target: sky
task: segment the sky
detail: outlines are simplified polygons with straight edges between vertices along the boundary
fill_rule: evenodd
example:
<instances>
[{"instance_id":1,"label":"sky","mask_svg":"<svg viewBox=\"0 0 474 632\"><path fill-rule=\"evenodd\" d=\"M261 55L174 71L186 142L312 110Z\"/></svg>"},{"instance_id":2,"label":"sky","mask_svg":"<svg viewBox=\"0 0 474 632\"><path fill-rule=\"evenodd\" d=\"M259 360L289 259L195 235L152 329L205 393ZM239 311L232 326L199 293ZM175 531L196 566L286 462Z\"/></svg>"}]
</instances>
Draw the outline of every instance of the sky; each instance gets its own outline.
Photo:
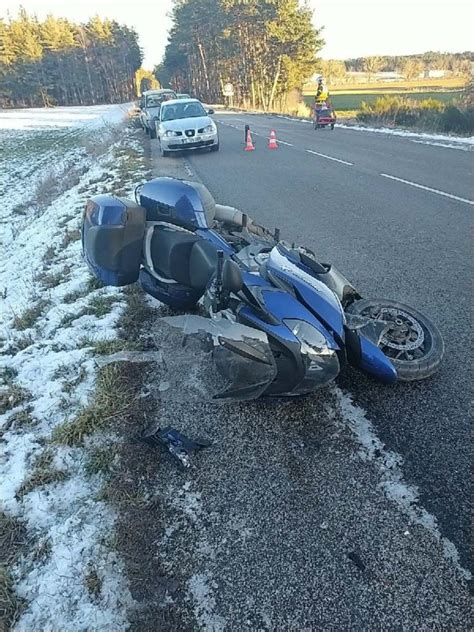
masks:
<instances>
[{"instance_id":1,"label":"sky","mask_svg":"<svg viewBox=\"0 0 474 632\"><path fill-rule=\"evenodd\" d=\"M474 4L473 0L309 0L310 6L315 9L314 22L318 28L324 25L323 35L326 43L320 54L323 58L341 59L373 55L398 55L423 52L429 50L456 52L474 49ZM169 12L172 6L172 0L21 0L0 0L0 17L5 17L8 11L14 15L22 4L29 13L36 13L40 19L49 13L77 21L85 21L94 14L111 18L135 28L139 35L141 45L145 54L144 67L151 69L161 60L167 40L167 34L170 24Z\"/></svg>"}]
</instances>

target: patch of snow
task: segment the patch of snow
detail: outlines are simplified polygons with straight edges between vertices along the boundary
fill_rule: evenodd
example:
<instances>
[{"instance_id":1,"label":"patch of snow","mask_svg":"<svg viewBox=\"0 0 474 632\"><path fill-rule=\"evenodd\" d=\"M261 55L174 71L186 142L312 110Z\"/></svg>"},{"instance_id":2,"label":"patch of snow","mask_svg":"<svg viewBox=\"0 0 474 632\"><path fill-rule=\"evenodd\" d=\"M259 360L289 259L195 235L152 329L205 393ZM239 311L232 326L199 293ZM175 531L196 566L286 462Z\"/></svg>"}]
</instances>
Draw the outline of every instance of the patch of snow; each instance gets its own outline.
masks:
<instances>
[{"instance_id":1,"label":"patch of snow","mask_svg":"<svg viewBox=\"0 0 474 632\"><path fill-rule=\"evenodd\" d=\"M207 575L200 573L192 576L188 581L188 588L194 600L194 612L197 620L204 630L211 632L223 632L226 626L226 622L224 618L215 614L216 602L213 594L213 590L217 589L217 584L211 580Z\"/></svg>"},{"instance_id":2,"label":"patch of snow","mask_svg":"<svg viewBox=\"0 0 474 632\"><path fill-rule=\"evenodd\" d=\"M408 516L413 523L423 525L442 545L445 557L453 563L463 578L468 579L472 578L470 571L461 566L458 553L454 544L440 533L436 518L422 507L419 503L419 494L416 486L408 484L404 479L402 470L403 460L402 456L390 450L386 450L384 445L377 436L374 428L363 409L354 404L350 395L335 387L334 389L344 421L353 433L361 446L359 454L362 459L375 462L381 476L380 487L388 498L396 504L404 514Z\"/></svg>"},{"instance_id":3,"label":"patch of snow","mask_svg":"<svg viewBox=\"0 0 474 632\"><path fill-rule=\"evenodd\" d=\"M435 134L409 131L399 128L373 127L357 125L348 125L338 123L337 126L339 129L343 129L366 132L378 133L423 140L427 144L435 144L435 142L439 142L448 143L453 146L466 146L468 149L474 147L474 137L458 137L440 134Z\"/></svg>"},{"instance_id":4,"label":"patch of snow","mask_svg":"<svg viewBox=\"0 0 474 632\"><path fill-rule=\"evenodd\" d=\"M54 446L53 466L67 474L65 480L37 488L21 496L16 495L22 484L30 475L52 432L59 424L72 418L88 403L93 392L97 365L84 341L112 340L116 337L115 327L124 307L121 288L89 289L90 275L82 258L80 240L64 241L65 231L79 230L84 202L92 186L107 173L109 177L118 174L119 163L111 149L99 158L87 153L83 145L106 132L109 123L117 124L125 117L122 106L99 106L92 108L56 108L52 110L3 111L0 116L0 139L10 150L0 155L0 194L4 194L0 212L0 241L2 248L0 267L0 291L2 306L0 317L0 370L13 372L15 384L31 393L26 402L0 416L0 428L4 428L0 458L0 500L2 509L24 521L31 538L50 544L50 553L40 560L33 551L26 553L13 570L16 590L27 604L15 628L16 632L71 630L118 631L127 629L127 610L132 602L120 560L107 542L114 527L115 513L98 499L101 483L100 475L89 477L84 476L85 449ZM79 169L79 180L41 209L28 208L20 215L14 208L28 198L54 165L59 174L72 164ZM101 317L82 313L96 295L114 299L110 312ZM44 307L33 324L22 331L17 330L15 318L38 303ZM101 583L100 596L94 597L87 589L85 578L89 564L93 567ZM17 427L11 423L12 413L26 411L38 422L33 426ZM57 275L57 286L48 287L40 281L46 275ZM118 138L125 137L128 146L141 150L123 128ZM77 291L84 295L65 303L65 296ZM142 174L138 168L132 176L139 179ZM70 323L62 319L74 316L78 317Z\"/></svg>"},{"instance_id":5,"label":"patch of snow","mask_svg":"<svg viewBox=\"0 0 474 632\"><path fill-rule=\"evenodd\" d=\"M86 106L41 108L19 109L4 109L0 111L0 129L17 130L25 129L34 130L45 128L69 128L92 124L98 127L104 123L121 123L132 104L128 104Z\"/></svg>"},{"instance_id":6,"label":"patch of snow","mask_svg":"<svg viewBox=\"0 0 474 632\"><path fill-rule=\"evenodd\" d=\"M454 144L450 142L441 142L425 140L412 140L411 142L428 145L437 146L445 148L454 149L464 151L471 151L471 144Z\"/></svg>"}]
</instances>

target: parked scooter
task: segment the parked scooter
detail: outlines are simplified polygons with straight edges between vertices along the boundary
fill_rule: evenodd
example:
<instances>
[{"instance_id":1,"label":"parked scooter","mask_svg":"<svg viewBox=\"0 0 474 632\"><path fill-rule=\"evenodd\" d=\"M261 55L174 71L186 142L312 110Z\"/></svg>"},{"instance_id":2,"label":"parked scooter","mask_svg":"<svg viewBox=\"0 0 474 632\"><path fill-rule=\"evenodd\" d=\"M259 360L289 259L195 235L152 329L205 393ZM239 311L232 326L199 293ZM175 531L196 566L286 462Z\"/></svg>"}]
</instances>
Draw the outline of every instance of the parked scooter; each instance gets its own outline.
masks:
<instances>
[{"instance_id":1,"label":"parked scooter","mask_svg":"<svg viewBox=\"0 0 474 632\"><path fill-rule=\"evenodd\" d=\"M136 202L107 195L94 196L87 203L83 220L82 238L85 258L93 274L105 284L119 286L138 282L145 291L173 309L191 313L161 319L161 333L172 362L182 370L195 358L215 371L212 381L213 398L254 399L263 395L284 396L308 394L330 383L347 363L386 383L425 379L439 368L444 352L443 340L436 326L420 312L397 301L363 298L352 284L332 265L318 262L313 252L306 247L290 245L281 240L279 230L269 231L237 209L217 204L203 184L162 177L136 187Z\"/></svg>"}]
</instances>

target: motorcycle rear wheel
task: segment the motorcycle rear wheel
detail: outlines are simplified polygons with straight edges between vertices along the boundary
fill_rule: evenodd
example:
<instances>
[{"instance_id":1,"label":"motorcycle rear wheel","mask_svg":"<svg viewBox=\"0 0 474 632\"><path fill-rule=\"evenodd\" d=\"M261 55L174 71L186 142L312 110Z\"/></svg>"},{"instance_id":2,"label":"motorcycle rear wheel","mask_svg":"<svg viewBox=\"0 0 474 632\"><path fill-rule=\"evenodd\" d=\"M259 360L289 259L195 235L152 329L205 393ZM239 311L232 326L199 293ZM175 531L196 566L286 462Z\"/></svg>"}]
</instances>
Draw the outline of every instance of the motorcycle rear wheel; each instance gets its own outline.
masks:
<instances>
[{"instance_id":1,"label":"motorcycle rear wheel","mask_svg":"<svg viewBox=\"0 0 474 632\"><path fill-rule=\"evenodd\" d=\"M347 308L348 312L378 320L393 321L393 325L382 337L378 345L381 350L391 361L395 367L400 381L415 381L425 379L435 373L439 368L444 355L444 341L437 327L423 314L411 307L399 302L383 299L362 299L354 302Z\"/></svg>"}]
</instances>

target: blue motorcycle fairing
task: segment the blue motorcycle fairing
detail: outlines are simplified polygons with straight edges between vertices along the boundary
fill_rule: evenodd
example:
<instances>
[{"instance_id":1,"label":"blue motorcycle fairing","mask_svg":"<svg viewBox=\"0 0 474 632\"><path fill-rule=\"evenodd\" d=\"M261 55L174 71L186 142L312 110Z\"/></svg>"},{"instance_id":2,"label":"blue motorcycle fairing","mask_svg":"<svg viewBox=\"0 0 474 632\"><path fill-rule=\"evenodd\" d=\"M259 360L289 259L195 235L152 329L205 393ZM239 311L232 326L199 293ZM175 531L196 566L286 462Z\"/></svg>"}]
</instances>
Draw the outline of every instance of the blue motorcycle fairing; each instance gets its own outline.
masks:
<instances>
[{"instance_id":1,"label":"blue motorcycle fairing","mask_svg":"<svg viewBox=\"0 0 474 632\"><path fill-rule=\"evenodd\" d=\"M210 229L205 228L196 230L196 234L203 239L210 242L217 248L223 251L226 255L231 255L236 254L234 250L219 234L214 231Z\"/></svg>"},{"instance_id":2,"label":"blue motorcycle fairing","mask_svg":"<svg viewBox=\"0 0 474 632\"><path fill-rule=\"evenodd\" d=\"M242 270L242 277L245 285L250 286L260 286L264 287L273 288L274 286L272 285L262 277L258 274L254 273L244 270Z\"/></svg>"},{"instance_id":3,"label":"blue motorcycle fairing","mask_svg":"<svg viewBox=\"0 0 474 632\"><path fill-rule=\"evenodd\" d=\"M275 325L264 321L252 307L246 305L240 309L240 314L267 333L287 341L300 343L298 339L283 321L285 319L301 320L307 322L323 334L329 348L338 351L340 348L332 335L316 317L295 298L286 292L278 289L260 277L244 272L243 274L244 282L248 287L257 286L260 290L259 294L266 308L281 323Z\"/></svg>"},{"instance_id":4,"label":"blue motorcycle fairing","mask_svg":"<svg viewBox=\"0 0 474 632\"><path fill-rule=\"evenodd\" d=\"M268 262L268 268L270 272L293 286L304 302L307 308L319 318L325 326L336 334L340 340L344 341L344 314L342 306L334 293L326 285L310 274L305 271L287 256L285 251L277 246L272 249Z\"/></svg>"},{"instance_id":5,"label":"blue motorcycle fairing","mask_svg":"<svg viewBox=\"0 0 474 632\"><path fill-rule=\"evenodd\" d=\"M149 181L142 185L139 191L139 197L140 205L146 209L148 221L162 221L175 222L192 230L199 228L209 228L204 207L198 191L186 182L169 177L160 177Z\"/></svg>"},{"instance_id":6,"label":"blue motorcycle fairing","mask_svg":"<svg viewBox=\"0 0 474 632\"><path fill-rule=\"evenodd\" d=\"M387 356L380 350L376 344L359 332L359 336L361 348L361 358L359 368L363 371L386 383L394 383L398 378L397 372L394 366Z\"/></svg>"}]
</instances>

